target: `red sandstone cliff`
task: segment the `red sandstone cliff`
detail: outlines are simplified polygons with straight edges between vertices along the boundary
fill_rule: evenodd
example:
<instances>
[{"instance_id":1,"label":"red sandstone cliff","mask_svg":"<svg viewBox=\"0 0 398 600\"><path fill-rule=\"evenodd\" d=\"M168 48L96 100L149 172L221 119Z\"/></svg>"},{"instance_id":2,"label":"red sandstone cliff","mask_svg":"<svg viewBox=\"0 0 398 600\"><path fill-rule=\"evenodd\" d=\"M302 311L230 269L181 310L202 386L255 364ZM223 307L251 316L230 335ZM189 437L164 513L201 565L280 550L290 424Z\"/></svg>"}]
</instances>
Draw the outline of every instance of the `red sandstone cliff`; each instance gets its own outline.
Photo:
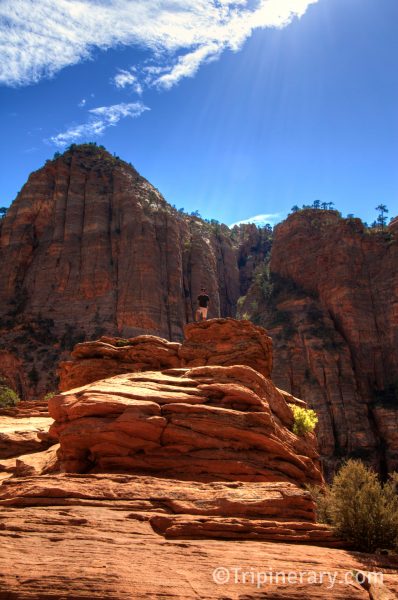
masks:
<instances>
[{"instance_id":1,"label":"red sandstone cliff","mask_svg":"<svg viewBox=\"0 0 398 600\"><path fill-rule=\"evenodd\" d=\"M206 284L212 300L209 316L234 316L238 300L239 314L267 327L274 342L274 378L278 385L309 402L319 414L318 436L323 460L332 467L340 457L361 456L384 471L398 468L397 401L398 361L397 218L384 233L370 232L356 219L342 219L335 211L301 211L277 227L273 235L250 224L233 230L179 213L170 206L155 189L129 165L94 146L78 146L32 174L0 225L0 375L26 399L57 389L56 366L60 358L66 358L76 342L105 336L160 335L179 342L184 325L191 320L199 287Z\"/></svg>"},{"instance_id":2,"label":"red sandstone cliff","mask_svg":"<svg viewBox=\"0 0 398 600\"><path fill-rule=\"evenodd\" d=\"M278 385L309 402L317 411L319 418L318 436L322 455L333 465L338 457L356 456L371 462L384 471L398 469L398 440L395 432L398 407L398 237L394 222L383 233L367 230L358 219L343 219L334 211L305 210L291 216L275 228L269 270L263 268L246 297L241 309L267 328L274 342L274 363L273 378Z\"/></svg>"},{"instance_id":3,"label":"red sandstone cliff","mask_svg":"<svg viewBox=\"0 0 398 600\"><path fill-rule=\"evenodd\" d=\"M130 166L97 147L86 145L72 149L31 175L2 222L0 244L0 334L4 360L0 364L0 374L25 395L35 395L55 387L54 368L63 350L70 350L77 341L96 338L104 334L128 336L139 334L157 334L174 340L181 338L183 326L191 319L201 285L205 285L211 297L210 316L233 316L239 292L239 276L237 262L228 229L224 226L214 226L174 210L153 187ZM11 368L12 364L21 364L28 377Z\"/></svg>"}]
</instances>

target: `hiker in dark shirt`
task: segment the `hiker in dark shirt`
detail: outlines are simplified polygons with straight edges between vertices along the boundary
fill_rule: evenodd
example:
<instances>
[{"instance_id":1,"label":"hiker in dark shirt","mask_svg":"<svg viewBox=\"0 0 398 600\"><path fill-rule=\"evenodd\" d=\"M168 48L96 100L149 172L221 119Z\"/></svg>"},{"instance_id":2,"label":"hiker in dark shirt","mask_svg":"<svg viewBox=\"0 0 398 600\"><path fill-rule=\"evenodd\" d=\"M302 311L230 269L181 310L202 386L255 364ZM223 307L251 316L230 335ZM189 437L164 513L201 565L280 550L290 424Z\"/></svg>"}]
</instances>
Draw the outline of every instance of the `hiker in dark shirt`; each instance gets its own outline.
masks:
<instances>
[{"instance_id":1,"label":"hiker in dark shirt","mask_svg":"<svg viewBox=\"0 0 398 600\"><path fill-rule=\"evenodd\" d=\"M199 305L195 313L195 321L204 320L208 319L207 318L208 306L210 300L205 288L201 288L201 292L197 299Z\"/></svg>"}]
</instances>

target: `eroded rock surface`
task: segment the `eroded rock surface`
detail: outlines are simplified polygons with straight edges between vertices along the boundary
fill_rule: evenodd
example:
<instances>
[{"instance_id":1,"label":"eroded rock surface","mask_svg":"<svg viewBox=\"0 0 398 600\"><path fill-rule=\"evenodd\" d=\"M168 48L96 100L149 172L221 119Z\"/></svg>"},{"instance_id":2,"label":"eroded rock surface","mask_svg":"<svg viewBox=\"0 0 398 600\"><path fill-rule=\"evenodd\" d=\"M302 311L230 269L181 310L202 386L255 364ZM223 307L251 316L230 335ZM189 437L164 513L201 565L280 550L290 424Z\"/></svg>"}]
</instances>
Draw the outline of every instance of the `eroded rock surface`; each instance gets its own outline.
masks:
<instances>
[{"instance_id":1,"label":"eroded rock surface","mask_svg":"<svg viewBox=\"0 0 398 600\"><path fill-rule=\"evenodd\" d=\"M293 423L292 413L284 397L270 381L249 367L243 366L220 367L208 366L189 369L172 369L161 372L149 372L115 376L56 396L49 401L49 411L55 422L50 432L60 440L62 467L68 471L79 472L95 467L102 471L118 469L149 472L186 478L193 478L265 481L321 482L321 476L316 463L315 439L312 433L300 439L290 431Z\"/></svg>"},{"instance_id":2,"label":"eroded rock surface","mask_svg":"<svg viewBox=\"0 0 398 600\"><path fill-rule=\"evenodd\" d=\"M55 453L48 447L56 445L57 438L53 438L49 433L49 428L53 422L48 413L48 401L36 402L20 402L16 407L0 410L0 479L8 478L11 474L22 473L41 473L51 468L50 464L57 460L53 455Z\"/></svg>"},{"instance_id":3,"label":"eroded rock surface","mask_svg":"<svg viewBox=\"0 0 398 600\"><path fill-rule=\"evenodd\" d=\"M59 368L60 390L65 391L75 387L79 387L91 382L118 374L129 373L136 371L156 370L181 366L181 361L178 355L180 344L170 342L155 336L139 336L129 339L111 338L105 336L96 341L77 344L71 354L72 360L61 362Z\"/></svg>"},{"instance_id":4,"label":"eroded rock surface","mask_svg":"<svg viewBox=\"0 0 398 600\"><path fill-rule=\"evenodd\" d=\"M45 449L47 447L46 442L40 439L39 434L47 431L52 421L50 418L27 418L15 419L11 417L3 417L0 417L0 458L7 458Z\"/></svg>"},{"instance_id":5,"label":"eroded rock surface","mask_svg":"<svg viewBox=\"0 0 398 600\"><path fill-rule=\"evenodd\" d=\"M171 340L181 339L184 325L192 319L201 286L206 286L211 297L210 316L233 316L239 292L239 270L228 227L209 224L198 218L181 213L167 203L158 191L131 166L97 147L84 145L74 147L32 174L2 221L0 231L0 334L3 348L13 348L7 359L13 371L0 365L0 374L15 382L25 397L39 396L56 388L55 366L78 341L109 335L128 337L141 334L160 335ZM18 364L26 375L22 379L18 374Z\"/></svg>"},{"instance_id":6,"label":"eroded rock surface","mask_svg":"<svg viewBox=\"0 0 398 600\"><path fill-rule=\"evenodd\" d=\"M396 421L398 390L398 244L396 220L382 232L372 231L365 228L359 219L342 219L336 211L304 210L293 215L275 228L269 271L260 271L241 309L266 328L274 343L274 366L272 376L278 386L307 401L319 415L318 437L325 464L332 471L341 459L351 456L363 459L384 473L398 469L398 444L390 424Z\"/></svg>"},{"instance_id":7,"label":"eroded rock surface","mask_svg":"<svg viewBox=\"0 0 398 600\"><path fill-rule=\"evenodd\" d=\"M81 386L96 380L119 374L135 371L158 370L176 367L213 365L226 366L239 364L250 366L266 377L270 377L272 366L272 342L264 329L256 326L249 321L238 321L227 317L227 319L212 319L187 325L184 329L184 341L180 344L154 336L139 336L127 339L113 338L103 336L99 340L77 344L71 354L72 360L61 362L59 369L60 387L62 391Z\"/></svg>"},{"instance_id":8,"label":"eroded rock surface","mask_svg":"<svg viewBox=\"0 0 398 600\"><path fill-rule=\"evenodd\" d=\"M179 355L182 360L182 365L194 366L207 365L219 365L224 366L240 364L249 366L266 377L270 377L272 369L272 341L263 328L255 326L249 321L240 321L233 319L214 319L197 323L192 323L187 325L184 330L184 340L179 350Z\"/></svg>"},{"instance_id":9,"label":"eroded rock surface","mask_svg":"<svg viewBox=\"0 0 398 600\"><path fill-rule=\"evenodd\" d=\"M379 558L349 552L328 527L315 522L314 502L304 483L322 483L314 434L298 437L292 433L293 418L289 403L305 406L304 402L275 387L272 381L246 364L224 366L211 364L206 328L242 331L242 340L250 330L256 333L252 345L242 349L240 356L263 370L272 358L268 336L249 324L220 320L197 326L198 336L188 339L190 353L195 348L206 366L181 366L181 346L150 337L133 340L105 339L98 343L80 344L74 355L75 370L66 368L66 377L87 378L104 374L123 364L134 370L72 388L49 399L49 413L55 422L39 436L52 446L48 449L3 460L4 479L0 489L0 546L8 550L0 554L1 598L62 600L68 598L84 599L163 598L187 599L252 598L328 599L353 600L369 599L369 592L351 576L355 570L383 572L384 583L367 581L374 597L392 600L398 589L398 579L394 563L387 557ZM221 333L213 355L225 365L238 358ZM26 420L31 403L26 403L2 419ZM45 418L42 404L32 408L32 422Z\"/></svg>"},{"instance_id":10,"label":"eroded rock surface","mask_svg":"<svg viewBox=\"0 0 398 600\"><path fill-rule=\"evenodd\" d=\"M335 598L339 600L369 600L369 593L351 577L355 570L383 573L384 586L374 585L375 598L393 600L398 592L398 579L395 566L388 558L365 555L328 547L334 543L327 529L308 521L306 493L287 483L195 483L143 476L105 475L51 475L9 480L0 487L0 544L8 550L0 554L1 589L0 598L30 599L34 598L60 600L64 598L105 599L212 599L229 598L237 600L267 597L286 600L314 600ZM300 502L302 510L301 521L293 519ZM275 508L284 519L274 520ZM268 581L260 574L268 572Z\"/></svg>"}]
</instances>

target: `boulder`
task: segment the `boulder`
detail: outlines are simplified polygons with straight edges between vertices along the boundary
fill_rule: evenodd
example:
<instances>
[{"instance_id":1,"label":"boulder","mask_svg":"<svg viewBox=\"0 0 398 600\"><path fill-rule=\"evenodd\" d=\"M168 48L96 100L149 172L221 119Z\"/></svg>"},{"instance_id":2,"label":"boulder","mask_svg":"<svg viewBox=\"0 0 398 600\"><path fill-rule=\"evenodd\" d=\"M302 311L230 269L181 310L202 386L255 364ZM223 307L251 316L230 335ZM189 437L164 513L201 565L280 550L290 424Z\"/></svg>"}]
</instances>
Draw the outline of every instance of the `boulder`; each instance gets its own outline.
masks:
<instances>
[{"instance_id":1,"label":"boulder","mask_svg":"<svg viewBox=\"0 0 398 600\"><path fill-rule=\"evenodd\" d=\"M249 321L229 318L225 319L213 319L196 323L189 323L184 330L185 339L179 350L179 355L185 365L191 366L210 365L218 365L225 366L241 364L249 366L266 377L270 377L272 370L272 341L263 328L255 325Z\"/></svg>"},{"instance_id":2,"label":"boulder","mask_svg":"<svg viewBox=\"0 0 398 600\"><path fill-rule=\"evenodd\" d=\"M248 366L212 366L172 369L119 375L74 389L49 399L49 413L55 420L50 432L60 440L60 457L62 468L70 472L103 471L122 471L147 473L199 480L269 481L311 482L320 483L322 479L317 463L314 434L300 438L292 433L293 415L282 394L273 386L272 382Z\"/></svg>"},{"instance_id":3,"label":"boulder","mask_svg":"<svg viewBox=\"0 0 398 600\"><path fill-rule=\"evenodd\" d=\"M242 321L230 318L223 319L219 318L187 325L184 330L185 338L182 343L170 342L159 337L146 335L128 339L103 337L96 341L78 343L71 354L71 360L61 362L59 368L60 390L64 391L115 375L139 371L158 370L176 367L216 365L222 366L243 365L251 367L266 377L270 377L272 366L272 342L263 328L254 325L248 321Z\"/></svg>"}]
</instances>

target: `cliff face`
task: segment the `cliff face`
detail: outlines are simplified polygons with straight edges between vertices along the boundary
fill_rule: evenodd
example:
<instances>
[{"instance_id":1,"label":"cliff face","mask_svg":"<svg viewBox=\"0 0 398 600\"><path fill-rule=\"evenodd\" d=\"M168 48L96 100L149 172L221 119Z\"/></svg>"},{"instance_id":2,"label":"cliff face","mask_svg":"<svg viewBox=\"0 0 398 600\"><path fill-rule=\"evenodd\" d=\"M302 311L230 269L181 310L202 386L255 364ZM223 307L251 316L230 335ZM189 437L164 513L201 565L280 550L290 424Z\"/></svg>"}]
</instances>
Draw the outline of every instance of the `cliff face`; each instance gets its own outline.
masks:
<instances>
[{"instance_id":1,"label":"cliff face","mask_svg":"<svg viewBox=\"0 0 398 600\"><path fill-rule=\"evenodd\" d=\"M209 317L233 317L237 314L267 328L275 344L273 377L278 386L309 402L319 414L318 436L325 467L333 469L339 459L353 455L371 462L383 472L398 468L398 439L396 432L398 397L398 219L394 220L384 232L370 232L356 219L342 219L335 211L305 210L291 216L272 232L249 225L232 229L177 212L134 168L97 147L87 145L76 147L32 174L0 225L0 375L25 398L34 398L57 388L56 369L59 359L66 359L76 342L111 336L160 335L174 342L181 340L184 326L192 320L200 287L205 284L211 298Z\"/></svg>"},{"instance_id":2,"label":"cliff face","mask_svg":"<svg viewBox=\"0 0 398 600\"><path fill-rule=\"evenodd\" d=\"M211 297L210 316L233 316L239 294L239 272L228 229L223 226L212 226L199 219L180 214L169 205L158 192L128 164L116 159L99 147L79 146L53 161L47 161L45 167L32 174L8 212L1 225L0 257L2 268L0 274L0 297L1 341L3 350L8 352L7 368L0 367L0 373L12 383L17 379L17 389L26 395L35 395L55 386L54 378L47 375L52 372L60 355L80 340L97 338L103 334L127 336L139 334L158 334L173 340L181 338L183 327L192 317L200 287L205 284ZM28 376L28 384L8 367L21 359Z\"/></svg>"},{"instance_id":3,"label":"cliff face","mask_svg":"<svg viewBox=\"0 0 398 600\"><path fill-rule=\"evenodd\" d=\"M273 378L278 385L303 398L315 408L319 416L319 443L326 463L333 467L338 459L347 456L356 456L372 462L383 471L398 468L398 445L393 425L397 420L398 342L398 240L394 223L383 232L369 232L358 219L342 219L336 212L307 210L291 216L275 228L269 271L263 268L246 297L242 310L248 310L253 319L266 327L273 339L275 356Z\"/></svg>"}]
</instances>

